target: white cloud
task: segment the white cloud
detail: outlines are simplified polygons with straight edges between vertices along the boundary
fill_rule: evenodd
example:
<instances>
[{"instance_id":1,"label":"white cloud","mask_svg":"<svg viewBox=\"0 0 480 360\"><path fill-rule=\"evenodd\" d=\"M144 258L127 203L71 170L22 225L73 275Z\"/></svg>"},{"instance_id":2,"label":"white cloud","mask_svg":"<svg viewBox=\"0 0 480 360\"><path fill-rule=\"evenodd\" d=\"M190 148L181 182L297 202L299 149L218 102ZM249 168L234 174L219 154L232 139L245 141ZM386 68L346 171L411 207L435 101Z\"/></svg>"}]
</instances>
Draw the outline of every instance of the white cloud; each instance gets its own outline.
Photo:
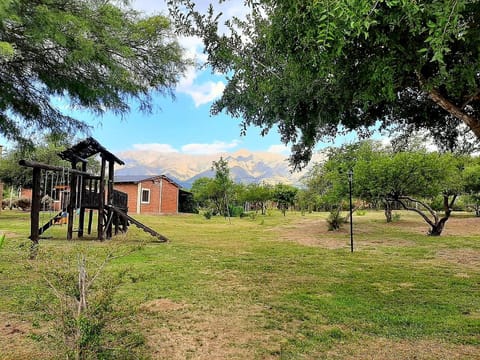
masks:
<instances>
[{"instance_id":1,"label":"white cloud","mask_svg":"<svg viewBox=\"0 0 480 360\"><path fill-rule=\"evenodd\" d=\"M196 66L189 67L176 88L177 92L189 95L193 100L196 107L209 103L221 96L225 88L224 82L211 80L203 81L198 80L199 76L207 70L200 70L199 67L207 62L207 55L203 53L204 46L201 38L180 36L178 40L185 52L187 58L194 60ZM243 4L243 0L232 0L225 3L216 5L216 10L225 14L220 21L221 25L224 20L233 16L244 18L250 9ZM133 8L147 13L148 14L159 13L168 14L168 9L165 1L139 0L133 0L131 4ZM198 8L201 12L205 12L207 8L208 2L198 2ZM220 27L220 33L224 33L228 30L222 25Z\"/></svg>"},{"instance_id":2,"label":"white cloud","mask_svg":"<svg viewBox=\"0 0 480 360\"><path fill-rule=\"evenodd\" d=\"M286 146L281 144L282 145L271 145L268 149L267 151L273 153L286 154L290 153L290 149Z\"/></svg>"},{"instance_id":3,"label":"white cloud","mask_svg":"<svg viewBox=\"0 0 480 360\"><path fill-rule=\"evenodd\" d=\"M151 151L165 153L171 153L178 152L178 150L177 150L170 145L168 144L150 143L148 144L134 144L133 147L135 150L146 151Z\"/></svg>"},{"instance_id":4,"label":"white cloud","mask_svg":"<svg viewBox=\"0 0 480 360\"><path fill-rule=\"evenodd\" d=\"M167 13L167 9L166 2L164 1L141 0L140 0L133 0L131 3L132 8L149 14L162 12L163 13Z\"/></svg>"},{"instance_id":5,"label":"white cloud","mask_svg":"<svg viewBox=\"0 0 480 360\"><path fill-rule=\"evenodd\" d=\"M210 144L189 144L182 146L182 152L190 154L213 154L227 152L227 151L236 147L240 144L240 140L233 140L232 142L228 143L220 141L216 141Z\"/></svg>"},{"instance_id":6,"label":"white cloud","mask_svg":"<svg viewBox=\"0 0 480 360\"><path fill-rule=\"evenodd\" d=\"M209 103L222 95L225 86L222 81L215 82L210 80L199 84L197 80L203 71L198 70L197 66L190 66L180 81L176 89L177 92L186 94L192 97L196 107ZM202 53L203 45L200 39L192 37L183 37L179 40L185 51L187 57L194 60L197 65L201 65L205 63L206 59L206 55Z\"/></svg>"},{"instance_id":7,"label":"white cloud","mask_svg":"<svg viewBox=\"0 0 480 360\"><path fill-rule=\"evenodd\" d=\"M209 103L217 98L221 96L225 88L225 86L222 81L216 82L209 81L200 85L194 85L184 91L191 96L194 101L196 107Z\"/></svg>"}]
</instances>

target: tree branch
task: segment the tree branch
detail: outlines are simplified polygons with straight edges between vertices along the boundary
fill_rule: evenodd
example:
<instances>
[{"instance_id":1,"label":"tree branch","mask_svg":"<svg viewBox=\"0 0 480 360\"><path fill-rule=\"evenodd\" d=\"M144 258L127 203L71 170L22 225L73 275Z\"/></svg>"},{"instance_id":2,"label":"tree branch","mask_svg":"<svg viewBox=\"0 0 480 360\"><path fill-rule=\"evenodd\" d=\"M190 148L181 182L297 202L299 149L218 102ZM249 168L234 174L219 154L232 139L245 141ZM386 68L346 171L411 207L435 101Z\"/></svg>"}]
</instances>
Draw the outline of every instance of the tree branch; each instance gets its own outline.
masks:
<instances>
[{"instance_id":1,"label":"tree branch","mask_svg":"<svg viewBox=\"0 0 480 360\"><path fill-rule=\"evenodd\" d=\"M414 199L407 196L403 196L393 199L399 202L405 210L411 211L415 212L421 216L424 220L426 222L432 227L434 227L435 223L430 220L426 214L422 211L416 208L407 206L402 200L407 200L418 203L425 207L432 215L435 219L437 221L438 221L438 217L434 211L427 205L423 203L420 201Z\"/></svg>"},{"instance_id":2,"label":"tree branch","mask_svg":"<svg viewBox=\"0 0 480 360\"><path fill-rule=\"evenodd\" d=\"M434 89L428 91L429 98L446 111L465 123L469 127L476 137L480 139L480 120L469 115L465 113L462 109L457 106L440 94L438 90Z\"/></svg>"}]
</instances>

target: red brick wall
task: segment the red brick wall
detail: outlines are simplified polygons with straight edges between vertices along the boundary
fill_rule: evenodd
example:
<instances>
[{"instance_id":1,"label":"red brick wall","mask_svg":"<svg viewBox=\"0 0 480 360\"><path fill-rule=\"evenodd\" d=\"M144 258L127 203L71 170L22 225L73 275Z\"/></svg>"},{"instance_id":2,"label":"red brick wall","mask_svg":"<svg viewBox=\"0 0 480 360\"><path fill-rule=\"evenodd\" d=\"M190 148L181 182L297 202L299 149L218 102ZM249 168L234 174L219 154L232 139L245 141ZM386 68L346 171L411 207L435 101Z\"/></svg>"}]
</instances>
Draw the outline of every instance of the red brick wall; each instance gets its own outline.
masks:
<instances>
[{"instance_id":1,"label":"red brick wall","mask_svg":"<svg viewBox=\"0 0 480 360\"><path fill-rule=\"evenodd\" d=\"M20 197L21 198L25 198L32 199L32 189L21 188Z\"/></svg>"},{"instance_id":2,"label":"red brick wall","mask_svg":"<svg viewBox=\"0 0 480 360\"><path fill-rule=\"evenodd\" d=\"M176 214L178 211L178 187L163 178L163 184L162 191L163 195L162 197L161 212L164 213Z\"/></svg>"},{"instance_id":3,"label":"red brick wall","mask_svg":"<svg viewBox=\"0 0 480 360\"><path fill-rule=\"evenodd\" d=\"M170 182L163 178L159 178L152 180L146 180L141 182L141 189L150 189L150 203L140 203L140 213L151 214L157 214L161 213L170 214L174 214L178 213L178 187ZM121 184L115 184L114 188L128 194L128 211L133 214L137 213L137 203L142 199L138 199L138 184L127 183Z\"/></svg>"},{"instance_id":4,"label":"red brick wall","mask_svg":"<svg viewBox=\"0 0 480 360\"><path fill-rule=\"evenodd\" d=\"M131 183L129 184L116 184L114 185L114 189L121 191L128 194L128 212L131 213L136 213L137 211L137 201L138 185L136 184Z\"/></svg>"},{"instance_id":5,"label":"red brick wall","mask_svg":"<svg viewBox=\"0 0 480 360\"><path fill-rule=\"evenodd\" d=\"M141 203L140 205L141 209L141 213L160 213L160 192L161 180L157 179L153 181L151 180L141 182L141 188L150 190L150 203Z\"/></svg>"}]
</instances>

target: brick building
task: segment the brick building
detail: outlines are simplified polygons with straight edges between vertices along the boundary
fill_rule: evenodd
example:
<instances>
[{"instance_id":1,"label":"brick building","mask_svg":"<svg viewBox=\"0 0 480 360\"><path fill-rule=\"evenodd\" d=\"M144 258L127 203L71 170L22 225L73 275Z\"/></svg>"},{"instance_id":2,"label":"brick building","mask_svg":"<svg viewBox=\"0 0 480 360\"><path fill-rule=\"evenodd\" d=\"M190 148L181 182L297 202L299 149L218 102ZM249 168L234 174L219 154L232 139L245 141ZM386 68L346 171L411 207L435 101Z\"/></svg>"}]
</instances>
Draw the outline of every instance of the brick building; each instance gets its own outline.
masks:
<instances>
[{"instance_id":1,"label":"brick building","mask_svg":"<svg viewBox=\"0 0 480 360\"><path fill-rule=\"evenodd\" d=\"M115 176L114 183L114 188L128 194L128 212L134 214L177 214L179 210L180 187L174 181L163 175L154 176L136 175L126 176Z\"/></svg>"}]
</instances>

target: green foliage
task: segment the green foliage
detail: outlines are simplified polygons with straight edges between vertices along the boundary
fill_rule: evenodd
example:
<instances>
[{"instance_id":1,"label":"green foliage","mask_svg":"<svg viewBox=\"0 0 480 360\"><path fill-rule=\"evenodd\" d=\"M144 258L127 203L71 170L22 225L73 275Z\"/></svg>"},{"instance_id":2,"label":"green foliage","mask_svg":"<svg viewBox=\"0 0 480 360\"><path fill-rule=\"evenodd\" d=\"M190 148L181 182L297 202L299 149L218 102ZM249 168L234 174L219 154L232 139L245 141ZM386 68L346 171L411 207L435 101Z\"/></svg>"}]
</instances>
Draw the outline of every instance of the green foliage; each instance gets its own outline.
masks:
<instances>
[{"instance_id":1,"label":"green foliage","mask_svg":"<svg viewBox=\"0 0 480 360\"><path fill-rule=\"evenodd\" d=\"M114 305L114 295L123 281L123 273L115 274L105 274L103 267L110 258L109 255L97 269L87 269L87 265L84 255L77 255L78 266L73 266L72 259L68 259L64 264L65 268L54 267L46 270L45 278L57 300L51 314L56 324L55 330L59 333L50 339L64 354L66 359L111 359L132 357L144 343L143 336L139 337L126 329L120 329L114 324L124 321ZM90 277L87 270L91 270L93 273Z\"/></svg>"},{"instance_id":2,"label":"green foliage","mask_svg":"<svg viewBox=\"0 0 480 360\"><path fill-rule=\"evenodd\" d=\"M367 214L366 210L362 209L359 209L355 211L355 215L358 216L365 216Z\"/></svg>"},{"instance_id":3,"label":"green foliage","mask_svg":"<svg viewBox=\"0 0 480 360\"><path fill-rule=\"evenodd\" d=\"M274 186L272 194L272 200L277 203L277 207L281 210L284 216L286 215L286 211L288 210L290 206L294 205L296 196L298 189L294 186L282 184L278 184Z\"/></svg>"},{"instance_id":4,"label":"green foliage","mask_svg":"<svg viewBox=\"0 0 480 360\"><path fill-rule=\"evenodd\" d=\"M168 19L160 15L148 17L130 8L128 2L79 0L63 1L36 0L3 1L0 13L0 77L2 84L2 96L0 100L0 133L8 139L30 144L32 135L45 131L72 135L89 130L89 126L84 122L67 115L52 100L59 97L77 108L90 110L97 115L109 111L119 114L126 114L133 98L141 110L148 111L151 107L151 92L156 91L163 94L171 93L187 63L182 58L182 50L174 38Z\"/></svg>"},{"instance_id":5,"label":"green foliage","mask_svg":"<svg viewBox=\"0 0 480 360\"><path fill-rule=\"evenodd\" d=\"M244 210L242 206L229 205L229 213L231 217L243 217L244 213Z\"/></svg>"},{"instance_id":6,"label":"green foliage","mask_svg":"<svg viewBox=\"0 0 480 360\"><path fill-rule=\"evenodd\" d=\"M6 235L4 232L1 236L0 234L0 251L4 245L6 237Z\"/></svg>"},{"instance_id":7,"label":"green foliage","mask_svg":"<svg viewBox=\"0 0 480 360\"><path fill-rule=\"evenodd\" d=\"M345 218L341 215L341 207L337 207L330 212L328 217L326 221L327 221L329 231L335 231L340 229L345 222Z\"/></svg>"},{"instance_id":8,"label":"green foliage","mask_svg":"<svg viewBox=\"0 0 480 360\"><path fill-rule=\"evenodd\" d=\"M348 197L349 187L347 174L349 169L353 169L353 179L352 184L354 196L370 203L385 203L387 221L390 221L391 211L390 206L392 202L398 202L402 207L415 212L422 216L432 229L442 228L452 212L455 208L455 202L459 195L466 191L466 178L465 167L472 163L472 158L467 156L456 156L450 153L431 153L424 150L396 151L371 141L365 141L355 144L349 144L336 149L330 149L327 153L327 160L321 164L317 164L304 180L309 192L317 192L323 202L333 207L340 203ZM431 207L425 199L431 200L438 196L441 198L434 204L436 209L441 209L445 214L442 219Z\"/></svg>"},{"instance_id":9,"label":"green foliage","mask_svg":"<svg viewBox=\"0 0 480 360\"><path fill-rule=\"evenodd\" d=\"M56 134L48 134L32 141L32 147L25 147L18 143L11 149L9 149L4 157L0 159L0 180L9 186L14 186L15 188L19 186L28 187L32 186L32 169L18 165L19 160L24 159L43 163L51 165L70 168L72 164L61 159L58 154L67 148L73 145L71 138ZM94 174L98 173L100 166L99 161L94 158L90 158L87 164L87 171Z\"/></svg>"},{"instance_id":10,"label":"green foliage","mask_svg":"<svg viewBox=\"0 0 480 360\"><path fill-rule=\"evenodd\" d=\"M256 213L260 208L262 215L265 215L266 209L266 205L268 201L272 200L272 186L268 184L264 183L260 184L254 183L246 185L238 185L236 190L237 194L236 197L239 202L248 202L251 207L255 208Z\"/></svg>"},{"instance_id":11,"label":"green foliage","mask_svg":"<svg viewBox=\"0 0 480 360\"><path fill-rule=\"evenodd\" d=\"M208 209L204 211L203 214L204 218L208 220L211 219L212 215L212 211L209 209Z\"/></svg>"},{"instance_id":12,"label":"green foliage","mask_svg":"<svg viewBox=\"0 0 480 360\"><path fill-rule=\"evenodd\" d=\"M478 75L480 34L479 2L465 0L420 2L408 0L365 1L335 0L319 0L306 2L302 0L258 1L249 2L251 13L245 20L227 19L225 26L230 31L218 33L220 18L211 7L206 14L200 13L192 0L169 0L171 12L180 28L187 34L200 36L204 42L209 63L214 70L228 74L229 81L221 98L214 103L211 111L216 114L224 111L231 115L242 119L242 127L260 126L265 134L277 125L285 144L293 143L291 161L295 166L302 166L309 160L316 143L336 136L339 132L355 130L362 136L368 135L378 123L382 129L405 128L409 131L427 129L450 149L454 147L451 143L461 131L458 127L461 122L480 139L480 100L478 93L480 82Z\"/></svg>"}]
</instances>

